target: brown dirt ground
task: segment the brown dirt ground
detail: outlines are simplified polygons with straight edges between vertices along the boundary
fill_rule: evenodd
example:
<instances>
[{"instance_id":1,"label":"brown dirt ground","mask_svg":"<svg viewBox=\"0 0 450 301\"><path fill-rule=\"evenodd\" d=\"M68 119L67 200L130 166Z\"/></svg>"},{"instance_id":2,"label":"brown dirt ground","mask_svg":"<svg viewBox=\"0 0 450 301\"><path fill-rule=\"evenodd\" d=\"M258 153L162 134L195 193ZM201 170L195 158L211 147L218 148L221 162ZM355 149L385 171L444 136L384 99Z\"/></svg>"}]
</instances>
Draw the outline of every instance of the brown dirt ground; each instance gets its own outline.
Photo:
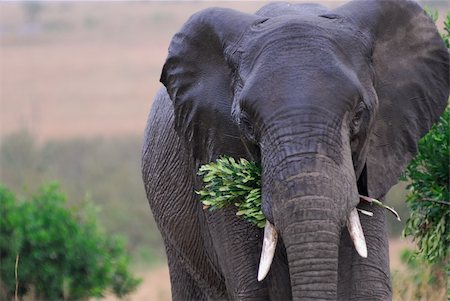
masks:
<instances>
[{"instance_id":1,"label":"brown dirt ground","mask_svg":"<svg viewBox=\"0 0 450 301\"><path fill-rule=\"evenodd\" d=\"M170 284L168 268L164 266L165 267L158 267L146 272L141 272L136 274L143 279L143 281L137 291L126 298L127 300L134 301L144 301L148 300L155 301L167 301L171 300ZM109 295L100 300L104 301L116 301L121 300L112 295Z\"/></svg>"}]
</instances>

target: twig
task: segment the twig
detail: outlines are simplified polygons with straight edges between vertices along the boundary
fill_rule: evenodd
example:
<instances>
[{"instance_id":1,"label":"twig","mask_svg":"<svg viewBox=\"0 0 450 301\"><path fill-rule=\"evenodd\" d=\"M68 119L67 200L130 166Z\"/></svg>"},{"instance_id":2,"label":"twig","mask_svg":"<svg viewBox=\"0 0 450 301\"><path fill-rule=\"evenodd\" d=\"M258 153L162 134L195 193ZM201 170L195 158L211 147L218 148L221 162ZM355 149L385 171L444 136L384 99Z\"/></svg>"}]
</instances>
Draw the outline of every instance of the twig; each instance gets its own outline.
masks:
<instances>
[{"instance_id":1,"label":"twig","mask_svg":"<svg viewBox=\"0 0 450 301\"><path fill-rule=\"evenodd\" d=\"M18 301L18 289L19 285L18 276L18 266L19 258L19 254L16 255L15 270L15 301Z\"/></svg>"},{"instance_id":2,"label":"twig","mask_svg":"<svg viewBox=\"0 0 450 301\"><path fill-rule=\"evenodd\" d=\"M427 198L423 198L424 201L428 201L441 204L445 205L450 206L450 202L446 201L443 201L435 200Z\"/></svg>"},{"instance_id":3,"label":"twig","mask_svg":"<svg viewBox=\"0 0 450 301\"><path fill-rule=\"evenodd\" d=\"M401 221L399 214L391 207L384 204L378 200L368 197L361 195L360 194L359 198L370 203L372 203L388 210L395 215L398 221Z\"/></svg>"}]
</instances>

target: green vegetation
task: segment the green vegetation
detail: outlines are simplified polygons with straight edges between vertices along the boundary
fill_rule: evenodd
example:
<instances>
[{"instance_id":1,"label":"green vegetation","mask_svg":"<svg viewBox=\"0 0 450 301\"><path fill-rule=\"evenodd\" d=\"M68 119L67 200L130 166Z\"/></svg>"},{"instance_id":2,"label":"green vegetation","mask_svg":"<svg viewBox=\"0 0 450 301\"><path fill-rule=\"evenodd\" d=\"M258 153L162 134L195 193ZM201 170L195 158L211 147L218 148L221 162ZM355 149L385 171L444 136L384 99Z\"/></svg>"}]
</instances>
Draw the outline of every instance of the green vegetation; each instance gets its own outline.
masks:
<instances>
[{"instance_id":1,"label":"green vegetation","mask_svg":"<svg viewBox=\"0 0 450 301\"><path fill-rule=\"evenodd\" d=\"M242 158L237 163L233 157L221 157L214 162L201 166L197 174L203 176L204 188L197 193L204 206L210 210L214 210L233 205L237 207L237 211L236 215L240 216L259 227L263 228L265 224L265 217L261 210L261 167L255 163Z\"/></svg>"},{"instance_id":2,"label":"green vegetation","mask_svg":"<svg viewBox=\"0 0 450 301\"><path fill-rule=\"evenodd\" d=\"M164 246L150 211L141 178L140 161L141 138L136 136L112 138L71 139L38 143L29 132L19 132L3 138L0 147L0 181L8 186L12 190L21 193L20 197L26 198L41 185L57 179L63 190L68 194L68 206L77 206L86 201L93 203L100 211L98 215L98 221L108 234L119 235L127 238L127 249L130 253L134 264L139 266L160 264L165 261Z\"/></svg>"},{"instance_id":3,"label":"green vegetation","mask_svg":"<svg viewBox=\"0 0 450 301\"><path fill-rule=\"evenodd\" d=\"M407 283L415 282L416 286L410 288L410 294L417 300L443 300L444 293L440 298L430 298L429 296L447 287L446 277L450 275L450 234L449 230L450 214L449 189L450 145L449 137L450 129L450 108L447 108L439 122L433 126L430 132L420 140L418 153L406 170L406 174L410 181L408 186L409 192L406 201L410 209L411 213L404 230L404 235L413 237L418 249L408 257L409 262L409 273L407 277L403 277L403 287L407 287ZM447 295L450 300L450 290Z\"/></svg>"},{"instance_id":4,"label":"green vegetation","mask_svg":"<svg viewBox=\"0 0 450 301\"><path fill-rule=\"evenodd\" d=\"M120 238L106 236L100 228L91 207L87 206L69 209L65 208L66 202L66 197L60 190L56 183L41 187L28 199L19 201L15 195L5 186L0 186L0 251L1 264L0 270L2 293L2 299L11 299L16 292L20 298L29 293L34 300L79 300L102 296L107 288L111 288L115 295L121 297L135 290L140 281L132 276L128 270L129 260L124 243Z\"/></svg>"},{"instance_id":5,"label":"green vegetation","mask_svg":"<svg viewBox=\"0 0 450 301\"><path fill-rule=\"evenodd\" d=\"M407 168L406 173L411 182L408 188L411 192L407 197L406 201L411 210L411 214L407 222L404 232L405 236L412 236L417 243L418 248L418 252L423 259L432 264L443 261L450 255L450 232L448 231L450 218L449 185L450 179L449 175L450 157L449 137L450 129L450 109L447 109L438 123L434 125L429 133L420 140L418 153Z\"/></svg>"}]
</instances>

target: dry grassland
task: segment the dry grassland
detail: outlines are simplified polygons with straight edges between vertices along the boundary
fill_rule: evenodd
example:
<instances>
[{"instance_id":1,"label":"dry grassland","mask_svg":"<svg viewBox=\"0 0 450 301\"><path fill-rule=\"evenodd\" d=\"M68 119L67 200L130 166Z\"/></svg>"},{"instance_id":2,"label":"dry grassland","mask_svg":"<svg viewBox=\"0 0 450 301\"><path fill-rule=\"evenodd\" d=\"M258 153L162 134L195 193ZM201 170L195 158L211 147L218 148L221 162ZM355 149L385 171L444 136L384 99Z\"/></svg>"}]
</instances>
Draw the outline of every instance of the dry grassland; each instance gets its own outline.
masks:
<instances>
[{"instance_id":1,"label":"dry grassland","mask_svg":"<svg viewBox=\"0 0 450 301\"><path fill-rule=\"evenodd\" d=\"M1 116L0 137L22 128L28 128L40 139L104 135L141 134L145 126L146 116L152 101L152 97L160 86L159 75L167 53L167 48L172 36L193 12L212 5L238 8L249 13L261 5L255 2L245 3L234 2L225 3L129 2L95 2L45 3L37 18L37 28L35 33L28 32L23 4L2 2L0 12L0 82Z\"/></svg>"},{"instance_id":2,"label":"dry grassland","mask_svg":"<svg viewBox=\"0 0 450 301\"><path fill-rule=\"evenodd\" d=\"M33 34L28 25L23 2L0 2L0 137L22 128L28 128L40 139L103 135L138 134L142 133L153 96L160 85L158 81L161 68L167 54L167 47L172 36L193 13L207 7L216 6L233 8L246 12L255 12L265 2L172 2L45 2L37 15ZM333 7L344 1L321 1L327 6ZM444 14L441 10L441 20Z\"/></svg>"}]
</instances>

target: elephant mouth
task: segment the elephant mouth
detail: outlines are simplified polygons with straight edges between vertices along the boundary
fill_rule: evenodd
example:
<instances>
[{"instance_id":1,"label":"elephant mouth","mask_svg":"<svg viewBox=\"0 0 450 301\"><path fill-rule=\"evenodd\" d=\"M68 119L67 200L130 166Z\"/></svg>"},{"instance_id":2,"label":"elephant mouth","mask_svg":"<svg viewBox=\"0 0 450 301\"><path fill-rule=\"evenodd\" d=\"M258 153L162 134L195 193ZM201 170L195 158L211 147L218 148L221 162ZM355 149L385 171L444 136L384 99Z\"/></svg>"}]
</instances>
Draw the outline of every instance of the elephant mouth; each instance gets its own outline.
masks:
<instances>
[{"instance_id":1,"label":"elephant mouth","mask_svg":"<svg viewBox=\"0 0 450 301\"><path fill-rule=\"evenodd\" d=\"M257 278L259 282L260 281L264 280L268 273L270 269L274 256L278 239L278 231L274 225L267 220L265 225L263 243ZM356 250L359 255L364 258L367 258L367 247L364 235L359 217L357 208L355 207L349 214L347 218L347 228ZM366 197L360 195L360 199L365 200Z\"/></svg>"}]
</instances>

